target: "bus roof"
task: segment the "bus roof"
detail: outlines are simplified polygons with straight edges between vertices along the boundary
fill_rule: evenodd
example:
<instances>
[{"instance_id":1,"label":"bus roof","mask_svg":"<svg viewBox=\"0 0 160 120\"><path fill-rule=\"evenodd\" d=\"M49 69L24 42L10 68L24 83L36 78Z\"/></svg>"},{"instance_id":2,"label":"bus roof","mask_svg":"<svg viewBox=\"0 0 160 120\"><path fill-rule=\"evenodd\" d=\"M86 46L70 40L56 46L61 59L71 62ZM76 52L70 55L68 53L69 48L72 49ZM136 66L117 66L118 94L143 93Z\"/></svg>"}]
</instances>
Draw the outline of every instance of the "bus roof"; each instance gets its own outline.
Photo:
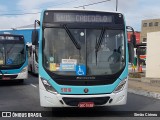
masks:
<instances>
[{"instance_id":1,"label":"bus roof","mask_svg":"<svg viewBox=\"0 0 160 120\"><path fill-rule=\"evenodd\" d=\"M71 11L87 11L100 12L105 12L116 13L123 14L116 11L112 11L102 10L88 9L84 9L72 8L56 8L54 9L46 9L43 11L48 10L55 10L62 11L60 10L65 11L63 10Z\"/></svg>"},{"instance_id":2,"label":"bus roof","mask_svg":"<svg viewBox=\"0 0 160 120\"><path fill-rule=\"evenodd\" d=\"M31 28L19 28L11 29L13 28L7 29L0 29L0 31L5 31L18 30L31 30L35 28L33 27L29 27ZM36 29L39 29L39 27L36 27Z\"/></svg>"}]
</instances>

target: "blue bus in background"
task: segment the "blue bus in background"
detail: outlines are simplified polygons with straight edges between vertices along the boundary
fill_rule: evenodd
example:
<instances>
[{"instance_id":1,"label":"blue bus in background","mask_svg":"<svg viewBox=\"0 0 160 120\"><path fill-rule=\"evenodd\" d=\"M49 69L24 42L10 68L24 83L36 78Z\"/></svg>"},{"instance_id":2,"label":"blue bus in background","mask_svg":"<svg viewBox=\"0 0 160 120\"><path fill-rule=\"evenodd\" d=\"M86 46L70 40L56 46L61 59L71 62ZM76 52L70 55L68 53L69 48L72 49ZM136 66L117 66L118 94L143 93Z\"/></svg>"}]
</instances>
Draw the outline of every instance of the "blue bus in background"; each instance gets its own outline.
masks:
<instances>
[{"instance_id":1,"label":"blue bus in background","mask_svg":"<svg viewBox=\"0 0 160 120\"><path fill-rule=\"evenodd\" d=\"M132 62L134 57L133 52L133 43L128 43L126 25L124 17L121 13L114 12L85 10L44 10L41 15L40 26L40 34L38 34L37 30L33 30L32 35L32 45L39 45L39 84L40 102L41 106L46 107L92 107L101 106L122 105L126 104L127 97L128 81L128 62ZM127 55L130 54L130 57Z\"/></svg>"},{"instance_id":2,"label":"blue bus in background","mask_svg":"<svg viewBox=\"0 0 160 120\"><path fill-rule=\"evenodd\" d=\"M18 80L23 81L23 80L28 78L28 64L27 49L25 41L23 35L4 34L0 34L0 80Z\"/></svg>"},{"instance_id":3,"label":"blue bus in background","mask_svg":"<svg viewBox=\"0 0 160 120\"><path fill-rule=\"evenodd\" d=\"M38 74L38 56L37 52L38 48L34 45L33 46L31 42L32 32L34 28L23 28L19 29L12 29L4 30L0 30L0 34L6 33L7 34L23 35L24 37L25 42L28 47L28 71L35 74ZM37 28L38 33L39 32L39 28Z\"/></svg>"}]
</instances>

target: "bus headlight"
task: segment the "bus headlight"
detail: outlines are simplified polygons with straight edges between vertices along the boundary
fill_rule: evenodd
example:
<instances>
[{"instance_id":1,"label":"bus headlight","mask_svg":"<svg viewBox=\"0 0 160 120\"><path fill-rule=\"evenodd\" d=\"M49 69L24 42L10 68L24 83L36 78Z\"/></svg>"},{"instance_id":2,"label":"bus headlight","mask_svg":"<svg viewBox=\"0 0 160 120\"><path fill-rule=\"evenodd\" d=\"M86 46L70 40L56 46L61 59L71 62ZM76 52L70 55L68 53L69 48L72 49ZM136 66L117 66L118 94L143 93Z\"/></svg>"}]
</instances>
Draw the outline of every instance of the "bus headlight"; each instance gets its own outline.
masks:
<instances>
[{"instance_id":1,"label":"bus headlight","mask_svg":"<svg viewBox=\"0 0 160 120\"><path fill-rule=\"evenodd\" d=\"M57 94L57 92L47 80L43 78L41 78L41 80L44 86L47 91L52 93Z\"/></svg>"},{"instance_id":2,"label":"bus headlight","mask_svg":"<svg viewBox=\"0 0 160 120\"><path fill-rule=\"evenodd\" d=\"M126 79L125 79L123 80L122 80L116 88L113 93L117 93L123 90L123 89L126 84Z\"/></svg>"},{"instance_id":3,"label":"bus headlight","mask_svg":"<svg viewBox=\"0 0 160 120\"><path fill-rule=\"evenodd\" d=\"M28 71L28 68L26 67L24 67L21 72L22 73Z\"/></svg>"}]
</instances>

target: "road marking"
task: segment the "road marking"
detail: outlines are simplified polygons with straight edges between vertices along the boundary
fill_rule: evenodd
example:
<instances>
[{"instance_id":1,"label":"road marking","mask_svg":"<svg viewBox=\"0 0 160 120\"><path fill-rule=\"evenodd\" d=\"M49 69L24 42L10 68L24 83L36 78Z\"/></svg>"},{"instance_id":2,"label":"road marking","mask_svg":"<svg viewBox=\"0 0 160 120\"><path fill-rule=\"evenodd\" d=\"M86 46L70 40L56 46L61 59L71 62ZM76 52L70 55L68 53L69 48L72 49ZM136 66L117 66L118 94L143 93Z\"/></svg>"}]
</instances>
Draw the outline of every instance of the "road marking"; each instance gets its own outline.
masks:
<instances>
[{"instance_id":1,"label":"road marking","mask_svg":"<svg viewBox=\"0 0 160 120\"><path fill-rule=\"evenodd\" d=\"M33 84L29 84L32 86L36 88L37 88L37 86Z\"/></svg>"}]
</instances>

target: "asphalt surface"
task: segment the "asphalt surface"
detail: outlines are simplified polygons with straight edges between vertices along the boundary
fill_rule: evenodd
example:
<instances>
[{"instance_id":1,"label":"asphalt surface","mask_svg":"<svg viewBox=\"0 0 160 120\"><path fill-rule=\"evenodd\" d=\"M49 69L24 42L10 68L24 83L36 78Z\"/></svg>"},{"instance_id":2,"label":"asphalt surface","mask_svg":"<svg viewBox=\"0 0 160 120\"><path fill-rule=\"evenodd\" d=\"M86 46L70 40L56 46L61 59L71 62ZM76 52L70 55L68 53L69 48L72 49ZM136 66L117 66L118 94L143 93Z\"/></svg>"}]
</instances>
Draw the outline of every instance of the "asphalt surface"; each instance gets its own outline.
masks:
<instances>
[{"instance_id":1,"label":"asphalt surface","mask_svg":"<svg viewBox=\"0 0 160 120\"><path fill-rule=\"evenodd\" d=\"M38 77L34 75L29 75L29 79L24 81L24 83L20 83L17 81L0 81L0 111L38 111L43 112L41 111L46 111L52 114L52 117L46 118L47 117L41 118L0 118L0 120L6 119L11 120L21 120L26 119L26 120L30 119L37 120L80 120L78 119L87 120L94 120L92 119L98 120L96 119L103 120L129 120L127 119L134 120L144 119L149 120L159 120L160 118L158 117L133 117L135 113L152 113L157 114L156 110L157 111L160 111L160 100L159 100L152 98L147 97L134 94L128 93L128 97L127 104L123 106L116 106L102 107L90 109L71 108L55 109L54 108L53 112L51 108L46 108L40 107L39 99L38 82Z\"/></svg>"}]
</instances>

